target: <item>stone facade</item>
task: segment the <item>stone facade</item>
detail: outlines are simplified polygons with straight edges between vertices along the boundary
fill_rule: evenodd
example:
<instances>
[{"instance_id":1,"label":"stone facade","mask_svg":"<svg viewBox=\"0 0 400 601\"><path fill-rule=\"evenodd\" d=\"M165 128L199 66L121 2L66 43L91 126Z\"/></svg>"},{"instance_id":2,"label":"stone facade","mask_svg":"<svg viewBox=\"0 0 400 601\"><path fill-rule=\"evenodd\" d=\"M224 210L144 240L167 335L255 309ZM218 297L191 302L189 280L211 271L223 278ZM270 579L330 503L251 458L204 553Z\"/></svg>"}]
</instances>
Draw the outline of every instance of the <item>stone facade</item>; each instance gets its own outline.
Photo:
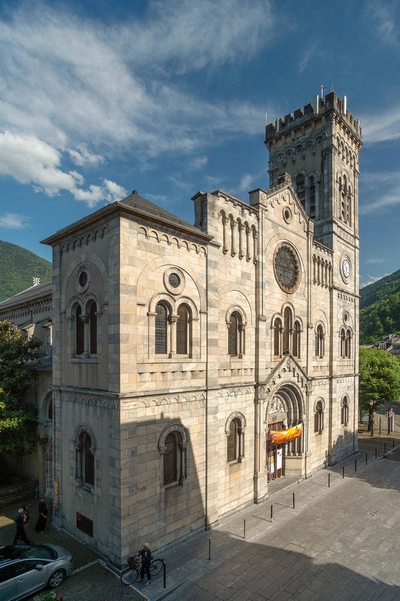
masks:
<instances>
[{"instance_id":1,"label":"stone facade","mask_svg":"<svg viewBox=\"0 0 400 601\"><path fill-rule=\"evenodd\" d=\"M264 502L276 477L294 476L300 479L357 451L358 395L358 153L361 147L361 129L347 109L346 102L333 93L266 127L271 189L251 191L249 204L218 190L210 194L199 192L194 197L195 225L190 225L139 196L137 192L90 215L43 241L53 247L53 363L55 523L85 541L118 567L145 539L156 550L218 523L221 517L251 503ZM287 441L274 443L277 430Z\"/></svg>"}]
</instances>

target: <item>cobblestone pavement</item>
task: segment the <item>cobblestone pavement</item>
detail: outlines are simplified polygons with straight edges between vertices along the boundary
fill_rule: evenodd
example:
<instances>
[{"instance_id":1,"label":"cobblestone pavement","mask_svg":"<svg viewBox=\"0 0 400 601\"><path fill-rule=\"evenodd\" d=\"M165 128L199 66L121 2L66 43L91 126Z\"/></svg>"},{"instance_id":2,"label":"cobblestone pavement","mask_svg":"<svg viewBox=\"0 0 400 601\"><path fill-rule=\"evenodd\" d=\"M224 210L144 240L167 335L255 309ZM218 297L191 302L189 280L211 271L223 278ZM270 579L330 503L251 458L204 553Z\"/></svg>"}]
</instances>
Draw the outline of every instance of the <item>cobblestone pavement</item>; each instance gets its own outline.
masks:
<instances>
[{"instance_id":1,"label":"cobblestone pavement","mask_svg":"<svg viewBox=\"0 0 400 601\"><path fill-rule=\"evenodd\" d=\"M289 480L283 479L275 484L272 496L263 504L250 506L234 516L226 519L214 530L197 535L165 553L167 588L163 588L163 575L156 576L150 586L124 587L116 576L100 563L86 566L97 559L95 555L64 534L51 529L39 536L70 549L74 555L76 571L60 588L68 601L103 601L125 599L159 601L211 601L215 600L252 601L400 601L400 458L399 433L383 439L371 439L368 433L362 433L359 440L360 452L344 464L320 471L311 478L280 489ZM12 520L16 507L6 508L0 519L0 545L12 541L14 526ZM386 458L382 456L386 440ZM375 447L379 450L375 459Z\"/></svg>"}]
</instances>

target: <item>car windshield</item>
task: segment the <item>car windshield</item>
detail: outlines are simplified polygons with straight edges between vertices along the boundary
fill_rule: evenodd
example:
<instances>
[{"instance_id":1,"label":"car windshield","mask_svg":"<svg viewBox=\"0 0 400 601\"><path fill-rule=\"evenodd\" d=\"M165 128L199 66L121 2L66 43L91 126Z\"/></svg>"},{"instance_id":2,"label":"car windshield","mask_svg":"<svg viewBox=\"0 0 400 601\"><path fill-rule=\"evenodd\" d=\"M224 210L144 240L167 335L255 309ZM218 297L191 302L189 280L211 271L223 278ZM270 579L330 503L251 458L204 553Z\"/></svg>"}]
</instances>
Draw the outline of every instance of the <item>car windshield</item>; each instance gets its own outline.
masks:
<instances>
[{"instance_id":1,"label":"car windshield","mask_svg":"<svg viewBox=\"0 0 400 601\"><path fill-rule=\"evenodd\" d=\"M56 559L58 556L54 549L46 545L41 545L25 546L7 546L0 549L0 561L5 560L19 559L30 558L34 558L52 560Z\"/></svg>"}]
</instances>

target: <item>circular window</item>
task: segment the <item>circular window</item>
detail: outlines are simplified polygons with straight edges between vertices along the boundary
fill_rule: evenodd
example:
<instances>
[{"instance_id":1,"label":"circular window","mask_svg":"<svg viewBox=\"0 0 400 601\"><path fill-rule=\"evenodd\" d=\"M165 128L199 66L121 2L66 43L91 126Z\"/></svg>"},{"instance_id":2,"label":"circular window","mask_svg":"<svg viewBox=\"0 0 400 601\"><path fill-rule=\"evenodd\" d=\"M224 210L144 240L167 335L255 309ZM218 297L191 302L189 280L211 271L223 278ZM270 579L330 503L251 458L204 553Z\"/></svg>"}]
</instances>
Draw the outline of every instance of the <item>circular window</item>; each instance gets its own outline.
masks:
<instances>
[{"instance_id":1,"label":"circular window","mask_svg":"<svg viewBox=\"0 0 400 601\"><path fill-rule=\"evenodd\" d=\"M178 274L176 273L171 273L169 276L168 281L172 288L178 288L181 282L181 280Z\"/></svg>"},{"instance_id":2,"label":"circular window","mask_svg":"<svg viewBox=\"0 0 400 601\"><path fill-rule=\"evenodd\" d=\"M83 289L86 285L88 280L87 272L86 271L82 271L79 276L79 284Z\"/></svg>"},{"instance_id":3,"label":"circular window","mask_svg":"<svg viewBox=\"0 0 400 601\"><path fill-rule=\"evenodd\" d=\"M290 209L287 207L286 206L283 210L283 217L286 223L290 223L292 218L292 214Z\"/></svg>"},{"instance_id":4,"label":"circular window","mask_svg":"<svg viewBox=\"0 0 400 601\"><path fill-rule=\"evenodd\" d=\"M164 286L169 293L174 295L178 295L182 293L185 287L185 276L182 270L176 267L171 267L165 271L163 277Z\"/></svg>"},{"instance_id":5,"label":"circular window","mask_svg":"<svg viewBox=\"0 0 400 601\"><path fill-rule=\"evenodd\" d=\"M80 294L86 292L90 285L91 279L91 273L89 268L85 265L80 267L77 272L75 278L75 284L77 289Z\"/></svg>"},{"instance_id":6,"label":"circular window","mask_svg":"<svg viewBox=\"0 0 400 601\"><path fill-rule=\"evenodd\" d=\"M296 255L293 249L286 245L282 245L276 253L274 266L275 270L275 276L279 285L285 292L292 293L297 289L299 282L299 263Z\"/></svg>"}]
</instances>

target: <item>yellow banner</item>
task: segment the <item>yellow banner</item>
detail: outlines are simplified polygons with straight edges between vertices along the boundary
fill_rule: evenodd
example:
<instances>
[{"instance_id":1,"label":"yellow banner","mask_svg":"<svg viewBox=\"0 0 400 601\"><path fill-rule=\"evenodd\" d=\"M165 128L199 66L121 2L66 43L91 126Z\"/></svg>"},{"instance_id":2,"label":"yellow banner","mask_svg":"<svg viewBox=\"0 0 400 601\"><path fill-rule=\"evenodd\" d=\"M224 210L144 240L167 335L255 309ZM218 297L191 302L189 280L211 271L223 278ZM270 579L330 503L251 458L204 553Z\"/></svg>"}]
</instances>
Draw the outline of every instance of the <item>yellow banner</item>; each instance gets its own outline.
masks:
<instances>
[{"instance_id":1,"label":"yellow banner","mask_svg":"<svg viewBox=\"0 0 400 601\"><path fill-rule=\"evenodd\" d=\"M286 430L278 431L270 431L271 441L274 444L281 444L295 439L300 437L302 433L302 425L300 424Z\"/></svg>"}]
</instances>

